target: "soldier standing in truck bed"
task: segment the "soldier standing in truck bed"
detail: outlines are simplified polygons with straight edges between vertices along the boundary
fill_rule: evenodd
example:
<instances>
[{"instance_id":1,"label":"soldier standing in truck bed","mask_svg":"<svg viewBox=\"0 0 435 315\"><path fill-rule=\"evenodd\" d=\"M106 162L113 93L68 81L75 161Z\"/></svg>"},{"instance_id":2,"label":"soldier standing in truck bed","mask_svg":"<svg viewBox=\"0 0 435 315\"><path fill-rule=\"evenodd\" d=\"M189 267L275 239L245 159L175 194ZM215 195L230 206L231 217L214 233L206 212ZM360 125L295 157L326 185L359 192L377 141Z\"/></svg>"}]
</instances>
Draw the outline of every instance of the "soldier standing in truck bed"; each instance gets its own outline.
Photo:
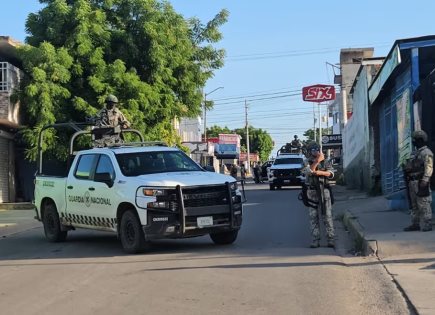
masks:
<instances>
[{"instance_id":1,"label":"soldier standing in truck bed","mask_svg":"<svg viewBox=\"0 0 435 315\"><path fill-rule=\"evenodd\" d=\"M98 113L97 118L97 126L108 126L115 127L119 126L122 128L129 128L130 124L123 114L116 106L118 104L118 100L116 96L112 95L107 95L105 102L105 107Z\"/></svg>"}]
</instances>

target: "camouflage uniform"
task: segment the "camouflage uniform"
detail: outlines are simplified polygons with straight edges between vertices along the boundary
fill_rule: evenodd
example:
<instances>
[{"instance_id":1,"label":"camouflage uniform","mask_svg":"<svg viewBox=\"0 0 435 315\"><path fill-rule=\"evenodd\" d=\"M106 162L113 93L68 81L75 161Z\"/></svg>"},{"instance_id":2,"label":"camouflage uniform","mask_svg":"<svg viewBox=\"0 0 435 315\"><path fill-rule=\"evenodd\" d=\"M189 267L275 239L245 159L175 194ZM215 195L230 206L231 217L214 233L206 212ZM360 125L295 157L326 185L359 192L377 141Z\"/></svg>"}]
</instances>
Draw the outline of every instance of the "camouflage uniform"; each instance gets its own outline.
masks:
<instances>
[{"instance_id":1,"label":"camouflage uniform","mask_svg":"<svg viewBox=\"0 0 435 315\"><path fill-rule=\"evenodd\" d=\"M330 190L324 186L329 186L328 178L319 175L319 181L324 184L321 186L324 192L325 210L325 214L323 215L323 219L325 226L328 246L334 246L334 230L332 212L332 206ZM321 237L320 232L320 221L318 207L308 207L311 233L313 242L311 247L318 247L319 242ZM308 188L307 193L309 200L313 203L318 203L318 197L316 189L315 176L311 171L310 166L313 162L314 158L310 157L308 159L308 165L304 168L303 172L306 178L305 183ZM318 165L317 170L328 171L333 175L331 165L325 161L323 161Z\"/></svg>"},{"instance_id":2,"label":"camouflage uniform","mask_svg":"<svg viewBox=\"0 0 435 315\"><path fill-rule=\"evenodd\" d=\"M119 125L128 127L130 123L128 121L119 109L115 107L111 109L104 108L98 113L97 118L98 124L101 126L108 126L115 127Z\"/></svg>"},{"instance_id":3,"label":"camouflage uniform","mask_svg":"<svg viewBox=\"0 0 435 315\"><path fill-rule=\"evenodd\" d=\"M120 110L116 106L118 100L116 96L112 95L108 95L106 98L106 106L98 114L95 118L96 124L98 128L94 134L93 143L94 147L101 147L114 145L123 142L121 135L121 128L128 128L130 124Z\"/></svg>"},{"instance_id":4,"label":"camouflage uniform","mask_svg":"<svg viewBox=\"0 0 435 315\"><path fill-rule=\"evenodd\" d=\"M409 180L409 193L411 205L411 212L412 226L419 227L422 222L421 229L426 230L431 229L432 212L431 207L432 198L429 184L429 196L418 196L419 188L419 182L422 181L429 183L433 172L433 153L427 146L423 146L414 152L413 153L407 163L408 176Z\"/></svg>"},{"instance_id":5,"label":"camouflage uniform","mask_svg":"<svg viewBox=\"0 0 435 315\"><path fill-rule=\"evenodd\" d=\"M300 140L298 139L296 135L295 134L294 139L291 143L291 147L293 148L295 152L300 153L302 148L302 144Z\"/></svg>"}]
</instances>

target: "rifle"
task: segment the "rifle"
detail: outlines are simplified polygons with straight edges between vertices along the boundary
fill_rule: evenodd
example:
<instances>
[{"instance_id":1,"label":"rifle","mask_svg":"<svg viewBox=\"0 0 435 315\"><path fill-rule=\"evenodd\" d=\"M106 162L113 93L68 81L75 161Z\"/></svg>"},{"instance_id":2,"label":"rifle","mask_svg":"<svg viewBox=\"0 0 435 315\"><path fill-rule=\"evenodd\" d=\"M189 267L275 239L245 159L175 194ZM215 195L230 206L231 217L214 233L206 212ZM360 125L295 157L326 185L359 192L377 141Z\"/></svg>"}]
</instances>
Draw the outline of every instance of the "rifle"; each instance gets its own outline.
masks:
<instances>
[{"instance_id":1,"label":"rifle","mask_svg":"<svg viewBox=\"0 0 435 315\"><path fill-rule=\"evenodd\" d=\"M402 164L403 178L404 178L406 193L407 198L408 202L408 206L410 209L412 208L410 192L409 187L409 178L408 174L409 170L409 166L406 164Z\"/></svg>"},{"instance_id":2,"label":"rifle","mask_svg":"<svg viewBox=\"0 0 435 315\"><path fill-rule=\"evenodd\" d=\"M325 201L324 192L324 182L322 181L321 180L319 176L315 176L313 177L317 195L318 203L318 210L319 220L321 217L321 215L325 215L326 211Z\"/></svg>"}]
</instances>

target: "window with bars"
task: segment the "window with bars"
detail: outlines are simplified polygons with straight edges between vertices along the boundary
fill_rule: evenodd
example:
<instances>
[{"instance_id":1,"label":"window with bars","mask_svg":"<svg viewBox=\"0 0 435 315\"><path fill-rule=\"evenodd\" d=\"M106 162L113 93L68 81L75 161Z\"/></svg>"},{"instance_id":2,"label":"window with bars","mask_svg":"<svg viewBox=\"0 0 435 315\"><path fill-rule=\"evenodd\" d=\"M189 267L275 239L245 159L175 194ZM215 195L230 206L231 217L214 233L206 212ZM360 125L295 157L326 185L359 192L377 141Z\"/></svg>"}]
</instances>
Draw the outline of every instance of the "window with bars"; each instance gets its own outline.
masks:
<instances>
[{"instance_id":1,"label":"window with bars","mask_svg":"<svg viewBox=\"0 0 435 315\"><path fill-rule=\"evenodd\" d=\"M8 77L8 63L6 62L0 62L0 92L7 91L9 91L10 87Z\"/></svg>"}]
</instances>

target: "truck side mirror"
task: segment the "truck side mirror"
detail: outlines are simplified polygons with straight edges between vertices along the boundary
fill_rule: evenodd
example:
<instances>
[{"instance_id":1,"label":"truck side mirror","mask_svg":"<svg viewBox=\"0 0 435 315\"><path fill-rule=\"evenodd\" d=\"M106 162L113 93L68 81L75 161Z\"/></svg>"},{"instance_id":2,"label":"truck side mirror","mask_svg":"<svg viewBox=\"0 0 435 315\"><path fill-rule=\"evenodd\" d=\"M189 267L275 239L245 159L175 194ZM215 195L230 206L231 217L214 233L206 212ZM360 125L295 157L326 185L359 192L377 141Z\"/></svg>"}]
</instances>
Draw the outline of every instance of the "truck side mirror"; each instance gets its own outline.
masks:
<instances>
[{"instance_id":1,"label":"truck side mirror","mask_svg":"<svg viewBox=\"0 0 435 315\"><path fill-rule=\"evenodd\" d=\"M94 180L94 181L99 182L105 183L110 187L112 187L114 182L113 181L110 173L106 172L104 173L95 173Z\"/></svg>"}]
</instances>

